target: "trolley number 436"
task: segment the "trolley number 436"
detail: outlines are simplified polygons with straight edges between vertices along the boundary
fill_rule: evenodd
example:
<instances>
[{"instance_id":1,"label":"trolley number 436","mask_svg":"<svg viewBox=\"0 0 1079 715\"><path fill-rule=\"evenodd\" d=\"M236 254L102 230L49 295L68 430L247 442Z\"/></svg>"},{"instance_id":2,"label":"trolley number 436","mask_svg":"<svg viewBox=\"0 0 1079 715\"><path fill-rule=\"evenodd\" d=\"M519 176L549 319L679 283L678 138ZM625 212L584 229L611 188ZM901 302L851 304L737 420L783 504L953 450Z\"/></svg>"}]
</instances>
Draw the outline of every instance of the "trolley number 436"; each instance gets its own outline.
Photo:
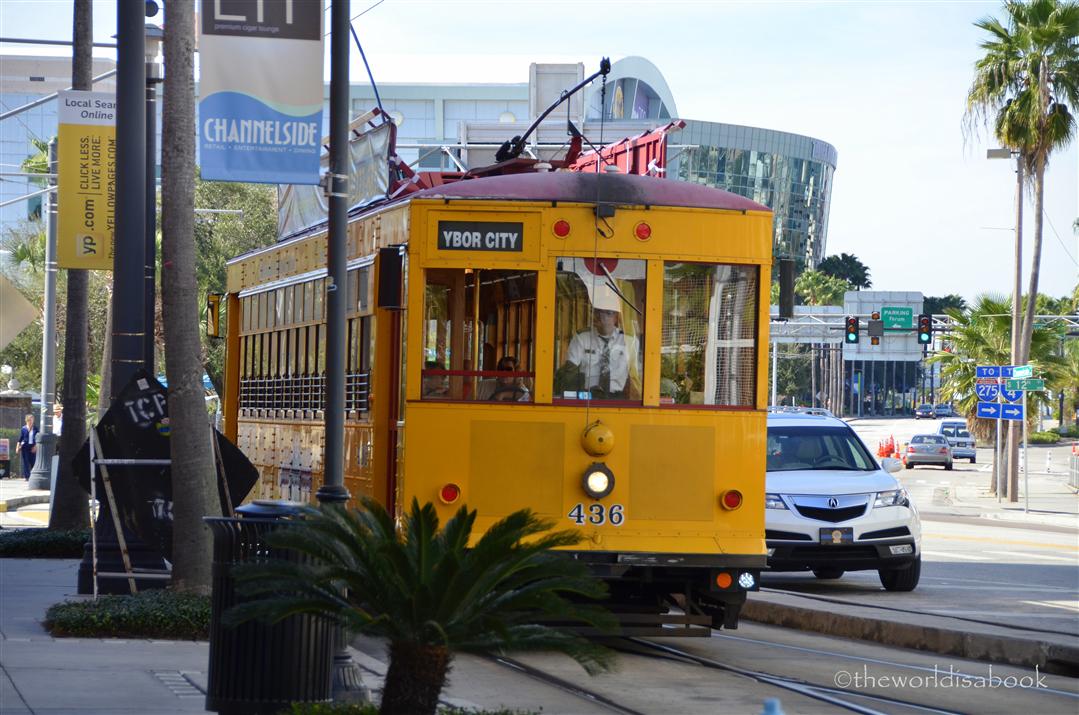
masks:
<instances>
[{"instance_id":1,"label":"trolley number 436","mask_svg":"<svg viewBox=\"0 0 1079 715\"><path fill-rule=\"evenodd\" d=\"M586 522L593 525L600 525L608 523L614 526L619 526L623 524L625 517L623 504L613 504L608 507L600 503L594 503L587 505L578 502L567 516L577 525L584 525Z\"/></svg>"}]
</instances>

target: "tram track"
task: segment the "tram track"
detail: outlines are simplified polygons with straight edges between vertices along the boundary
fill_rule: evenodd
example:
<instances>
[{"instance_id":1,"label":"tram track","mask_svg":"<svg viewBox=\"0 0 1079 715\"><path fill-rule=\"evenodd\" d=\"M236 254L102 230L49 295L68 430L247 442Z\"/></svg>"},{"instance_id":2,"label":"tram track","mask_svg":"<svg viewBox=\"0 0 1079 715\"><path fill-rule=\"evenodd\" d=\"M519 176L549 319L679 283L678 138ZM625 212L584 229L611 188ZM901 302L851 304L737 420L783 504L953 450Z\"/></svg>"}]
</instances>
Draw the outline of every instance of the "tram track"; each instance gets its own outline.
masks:
<instances>
[{"instance_id":1,"label":"tram track","mask_svg":"<svg viewBox=\"0 0 1079 715\"><path fill-rule=\"evenodd\" d=\"M621 704L599 693L509 657L491 655L486 658L492 662L537 681L548 685L593 704L605 707L611 711L628 715L648 715L642 712Z\"/></svg>"},{"instance_id":2,"label":"tram track","mask_svg":"<svg viewBox=\"0 0 1079 715\"><path fill-rule=\"evenodd\" d=\"M760 587L761 592L805 599L818 602L852 607L876 609L890 612L917 615L928 615L938 618L944 618L1018 631L1056 635L1060 634L1060 630L1046 629L955 615L934 613L930 611L906 609L897 607L818 595L796 591L766 587Z\"/></svg>"},{"instance_id":3,"label":"tram track","mask_svg":"<svg viewBox=\"0 0 1079 715\"><path fill-rule=\"evenodd\" d=\"M644 649L653 651L659 655L646 654L636 649L623 649L611 644L614 649L645 657L655 657L687 661L704 667L731 673L823 702L863 715L883 715L894 713L894 710L880 710L851 701L850 698L857 698L884 705L903 708L905 711L943 715L965 715L962 711L939 708L872 693L813 683L796 678L743 668L663 644L639 638L626 638L625 641Z\"/></svg>"}]
</instances>

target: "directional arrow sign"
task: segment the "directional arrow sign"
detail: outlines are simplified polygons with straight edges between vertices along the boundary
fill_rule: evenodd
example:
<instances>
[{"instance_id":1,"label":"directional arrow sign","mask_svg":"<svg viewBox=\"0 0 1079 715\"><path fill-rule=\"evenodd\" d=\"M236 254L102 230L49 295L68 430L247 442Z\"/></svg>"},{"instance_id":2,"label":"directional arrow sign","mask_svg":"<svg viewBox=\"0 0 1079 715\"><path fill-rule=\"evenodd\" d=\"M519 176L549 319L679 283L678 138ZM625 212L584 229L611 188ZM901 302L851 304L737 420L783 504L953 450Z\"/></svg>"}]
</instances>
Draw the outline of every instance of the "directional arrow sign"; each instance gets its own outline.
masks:
<instances>
[{"instance_id":1,"label":"directional arrow sign","mask_svg":"<svg viewBox=\"0 0 1079 715\"><path fill-rule=\"evenodd\" d=\"M1045 379L1038 379L1028 378L1026 379L1011 379L1006 381L1006 387L1008 390L1037 391L1045 390Z\"/></svg>"},{"instance_id":2,"label":"directional arrow sign","mask_svg":"<svg viewBox=\"0 0 1079 715\"><path fill-rule=\"evenodd\" d=\"M976 366L976 378L995 378L1000 377L1000 366Z\"/></svg>"},{"instance_id":3,"label":"directional arrow sign","mask_svg":"<svg viewBox=\"0 0 1079 715\"><path fill-rule=\"evenodd\" d=\"M1022 421L1024 417L1024 405L1002 405L1001 414L1001 419L1016 421Z\"/></svg>"},{"instance_id":4,"label":"directional arrow sign","mask_svg":"<svg viewBox=\"0 0 1079 715\"><path fill-rule=\"evenodd\" d=\"M980 383L976 385L976 393L979 401L986 402L996 402L1000 391L999 385L995 384Z\"/></svg>"},{"instance_id":5,"label":"directional arrow sign","mask_svg":"<svg viewBox=\"0 0 1079 715\"><path fill-rule=\"evenodd\" d=\"M987 419L999 419L1001 416L1001 409L1003 405L993 402L979 402L977 406L977 417Z\"/></svg>"},{"instance_id":6,"label":"directional arrow sign","mask_svg":"<svg viewBox=\"0 0 1079 715\"><path fill-rule=\"evenodd\" d=\"M1011 377L1016 378L1028 378L1032 377L1033 369L1029 364L1024 366L1016 366L1013 368Z\"/></svg>"}]
</instances>

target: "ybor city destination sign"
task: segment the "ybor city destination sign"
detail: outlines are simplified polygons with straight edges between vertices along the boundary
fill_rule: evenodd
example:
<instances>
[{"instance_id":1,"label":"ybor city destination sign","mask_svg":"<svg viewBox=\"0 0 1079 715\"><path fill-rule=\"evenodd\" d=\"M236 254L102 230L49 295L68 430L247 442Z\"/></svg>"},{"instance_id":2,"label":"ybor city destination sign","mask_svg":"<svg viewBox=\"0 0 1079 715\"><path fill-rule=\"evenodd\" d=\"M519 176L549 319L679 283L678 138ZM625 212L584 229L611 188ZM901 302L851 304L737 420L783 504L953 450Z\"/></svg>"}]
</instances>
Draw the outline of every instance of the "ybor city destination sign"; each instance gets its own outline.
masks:
<instances>
[{"instance_id":1,"label":"ybor city destination sign","mask_svg":"<svg viewBox=\"0 0 1079 715\"><path fill-rule=\"evenodd\" d=\"M68 90L59 92L58 134L58 204L57 255L59 267L73 269L112 270L115 208L116 136L116 98L110 93Z\"/></svg>"}]
</instances>

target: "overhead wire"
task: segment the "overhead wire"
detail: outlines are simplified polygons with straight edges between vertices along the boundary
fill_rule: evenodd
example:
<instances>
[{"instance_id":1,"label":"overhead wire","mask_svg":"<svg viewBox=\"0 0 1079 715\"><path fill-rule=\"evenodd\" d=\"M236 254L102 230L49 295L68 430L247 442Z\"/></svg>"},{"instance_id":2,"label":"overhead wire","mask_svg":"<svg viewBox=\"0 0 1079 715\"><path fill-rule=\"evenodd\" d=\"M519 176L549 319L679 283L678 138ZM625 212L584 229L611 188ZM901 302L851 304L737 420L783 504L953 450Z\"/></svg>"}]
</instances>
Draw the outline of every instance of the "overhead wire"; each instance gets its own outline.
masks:
<instances>
[{"instance_id":1,"label":"overhead wire","mask_svg":"<svg viewBox=\"0 0 1079 715\"><path fill-rule=\"evenodd\" d=\"M1043 216L1050 227L1054 235L1061 246L1065 253L1073 263L1079 266L1079 261L1077 261L1059 235L1048 214L1043 204Z\"/></svg>"}]
</instances>

